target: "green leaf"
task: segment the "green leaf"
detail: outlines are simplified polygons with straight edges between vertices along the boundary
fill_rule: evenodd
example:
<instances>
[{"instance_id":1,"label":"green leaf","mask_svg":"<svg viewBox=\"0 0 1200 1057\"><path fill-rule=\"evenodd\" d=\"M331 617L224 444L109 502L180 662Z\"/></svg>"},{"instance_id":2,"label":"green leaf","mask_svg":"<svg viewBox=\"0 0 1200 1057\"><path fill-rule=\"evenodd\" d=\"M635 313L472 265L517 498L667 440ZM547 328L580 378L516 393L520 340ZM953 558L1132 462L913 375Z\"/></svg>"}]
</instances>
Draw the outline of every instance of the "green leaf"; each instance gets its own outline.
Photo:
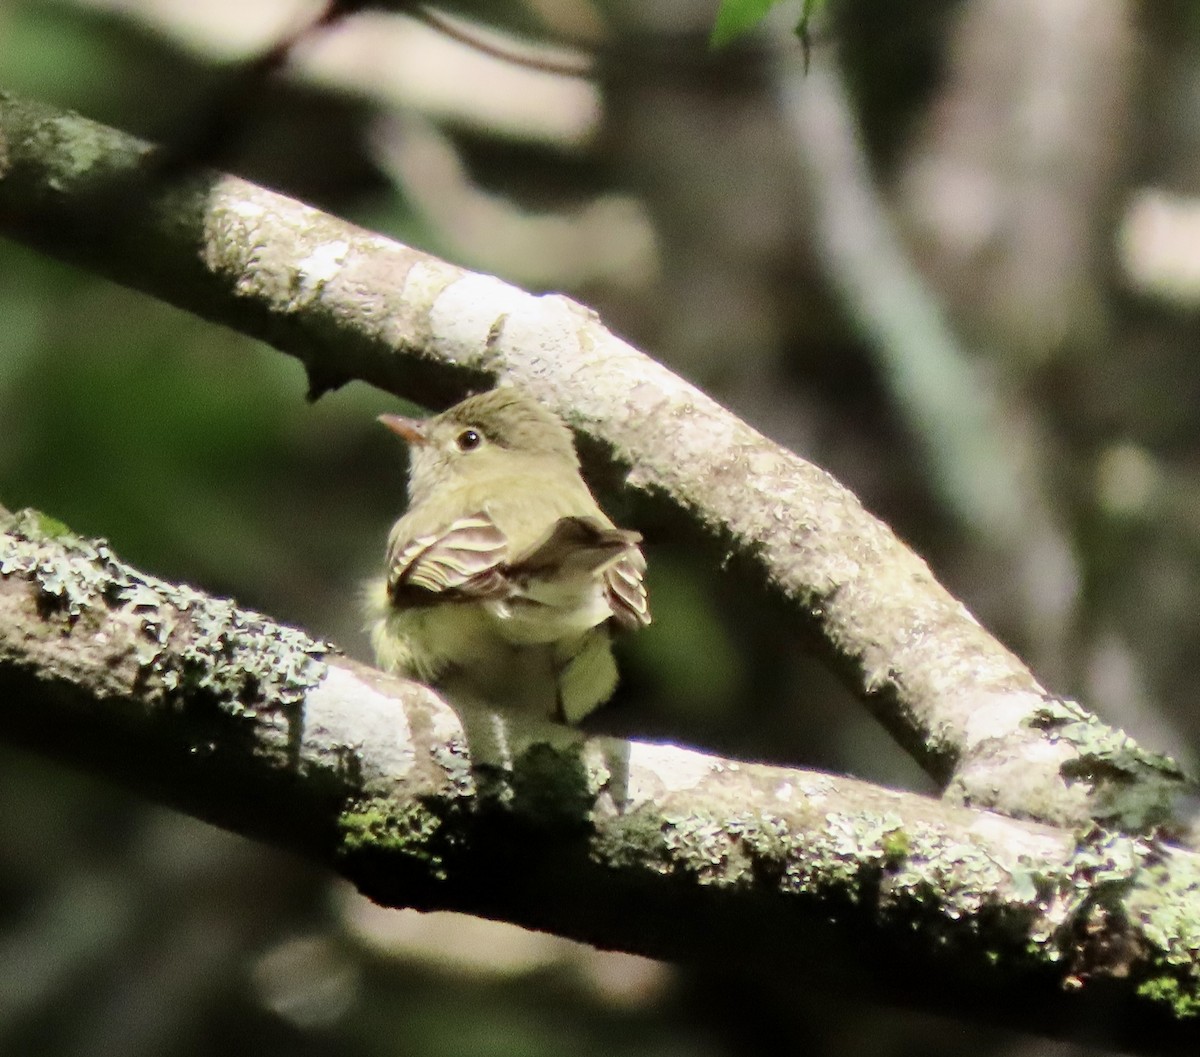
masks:
<instances>
[{"instance_id":1,"label":"green leaf","mask_svg":"<svg viewBox=\"0 0 1200 1057\"><path fill-rule=\"evenodd\" d=\"M710 38L710 45L715 48L724 46L751 31L780 0L722 0Z\"/></svg>"},{"instance_id":2,"label":"green leaf","mask_svg":"<svg viewBox=\"0 0 1200 1057\"><path fill-rule=\"evenodd\" d=\"M771 9L784 0L722 0L710 38L710 46L721 47L750 32L763 20ZM813 18L822 11L828 0L801 0L801 14L795 30L804 50L806 66L810 47L810 24Z\"/></svg>"}]
</instances>

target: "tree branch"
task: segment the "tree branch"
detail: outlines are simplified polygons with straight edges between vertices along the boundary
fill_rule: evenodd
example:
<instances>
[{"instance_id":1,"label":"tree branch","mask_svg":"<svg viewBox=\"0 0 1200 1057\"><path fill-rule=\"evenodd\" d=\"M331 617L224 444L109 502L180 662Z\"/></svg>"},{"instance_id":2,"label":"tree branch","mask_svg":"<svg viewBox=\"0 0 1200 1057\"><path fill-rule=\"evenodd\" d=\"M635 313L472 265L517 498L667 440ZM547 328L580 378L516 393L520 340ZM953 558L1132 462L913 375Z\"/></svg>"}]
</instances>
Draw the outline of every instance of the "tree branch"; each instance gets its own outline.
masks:
<instances>
[{"instance_id":1,"label":"tree branch","mask_svg":"<svg viewBox=\"0 0 1200 1057\"><path fill-rule=\"evenodd\" d=\"M0 232L268 342L305 363L314 396L353 377L428 404L439 404L493 378L519 383L608 449L632 488L672 504L721 547L742 558L791 605L798 621L885 725L959 801L1059 823L1099 818L1133 830L1160 823L1170 812L1180 773L1071 703L1047 697L1030 670L985 631L935 579L926 565L828 474L766 439L696 389L607 331L591 312L559 295L533 296L490 277L469 272L236 178L202 173L168 183L146 177L146 144L70 113L0 95Z\"/></svg>"},{"instance_id":2,"label":"tree branch","mask_svg":"<svg viewBox=\"0 0 1200 1057\"><path fill-rule=\"evenodd\" d=\"M317 859L385 905L463 910L659 958L738 960L806 982L855 986L890 1000L1056 1031L1102 1002L1115 1039L1149 1049L1196 1046L1200 1024L1175 1020L1200 1002L1200 856L1097 830L1082 844L1069 832L818 773L734 762L668 746L593 738L550 724L451 709L426 688L346 661L330 646L229 602L147 576L117 560L104 543L76 538L50 520L25 511L0 524L0 736L101 773L177 808Z\"/></svg>"}]
</instances>

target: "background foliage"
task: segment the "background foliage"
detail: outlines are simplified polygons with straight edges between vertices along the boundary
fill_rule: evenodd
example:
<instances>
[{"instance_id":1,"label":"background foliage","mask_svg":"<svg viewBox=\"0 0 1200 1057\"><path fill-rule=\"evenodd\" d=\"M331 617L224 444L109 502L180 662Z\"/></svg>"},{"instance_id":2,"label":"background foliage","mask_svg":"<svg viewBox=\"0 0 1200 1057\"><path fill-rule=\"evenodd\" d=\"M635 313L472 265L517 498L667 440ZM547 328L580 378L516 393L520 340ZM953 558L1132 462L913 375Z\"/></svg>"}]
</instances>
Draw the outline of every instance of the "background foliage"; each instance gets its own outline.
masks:
<instances>
[{"instance_id":1,"label":"background foliage","mask_svg":"<svg viewBox=\"0 0 1200 1057\"><path fill-rule=\"evenodd\" d=\"M891 5L831 0L812 27L813 73L802 77L789 4L740 45L710 51L715 3L515 2L479 12L600 54L594 78L556 77L487 60L395 15L367 13L301 48L291 69L235 98L219 164L451 259L538 289L562 289L596 307L610 324L772 435L835 473L925 555L941 577L1059 691L1074 694L1154 747L1193 760L1200 719L1192 706L1200 573L1200 372L1195 355L1200 287L1199 21L1192 4L1059 0L923 0ZM0 1052L40 1054L393 1053L709 1055L780 1049L820 1053L1057 1052L1070 1048L833 1000L730 969L677 970L466 920L380 912L298 863L7 750L0 764ZM301 368L271 350L4 242L0 246L0 501L42 508L148 570L226 593L367 656L354 598L403 502L403 453L371 419L397 402L356 383L307 405ZM599 725L926 789L925 780L793 638L767 601L728 571L699 562L667 525L638 523L648 538L655 626L624 645L625 687ZM178 136L211 111L235 59L270 41L304 4L8 0L0 9L0 88L46 99L152 138ZM863 227L832 239L828 221L846 207ZM955 446L954 417L981 435L979 446ZM981 520L973 493L1001 498ZM618 521L637 516L609 493Z\"/></svg>"}]
</instances>

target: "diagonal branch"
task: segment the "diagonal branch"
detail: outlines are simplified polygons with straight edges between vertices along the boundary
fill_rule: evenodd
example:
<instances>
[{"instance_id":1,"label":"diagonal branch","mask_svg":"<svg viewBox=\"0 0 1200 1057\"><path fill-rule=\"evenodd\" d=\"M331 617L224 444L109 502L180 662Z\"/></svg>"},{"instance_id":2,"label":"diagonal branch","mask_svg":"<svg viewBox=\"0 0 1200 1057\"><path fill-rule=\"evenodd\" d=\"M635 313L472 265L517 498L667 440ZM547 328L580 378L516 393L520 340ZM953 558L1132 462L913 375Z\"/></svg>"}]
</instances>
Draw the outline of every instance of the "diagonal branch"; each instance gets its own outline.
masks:
<instances>
[{"instance_id":1,"label":"diagonal branch","mask_svg":"<svg viewBox=\"0 0 1200 1057\"><path fill-rule=\"evenodd\" d=\"M733 762L665 745L588 738L564 727L449 708L428 689L342 659L332 647L224 600L147 576L117 560L103 542L79 539L49 520L27 511L0 523L0 737L99 772L172 806L304 854L335 869L384 905L463 910L659 958L739 960L801 983L854 987L894 1001L1048 1030L1088 1020L1097 1001L1122 1045L1195 1052L1200 1023L1181 1018L1199 1002L1200 856L1097 830L1081 845L1070 832L819 773Z\"/></svg>"},{"instance_id":2,"label":"diagonal branch","mask_svg":"<svg viewBox=\"0 0 1200 1057\"><path fill-rule=\"evenodd\" d=\"M1169 813L1179 773L1071 703L1047 698L1035 677L935 580L927 566L828 474L768 440L700 392L606 330L591 312L559 295L533 296L488 276L472 273L236 178L201 173L168 184L146 177L146 144L70 113L0 95L0 232L268 342L304 361L315 395L352 377L431 405L459 395L466 386L496 379L518 382L606 448L631 487L672 504L717 545L745 560L768 585L790 602L799 627L811 634L884 724L959 801L1053 822L1080 822L1097 816L1129 829L1160 823Z\"/></svg>"}]
</instances>

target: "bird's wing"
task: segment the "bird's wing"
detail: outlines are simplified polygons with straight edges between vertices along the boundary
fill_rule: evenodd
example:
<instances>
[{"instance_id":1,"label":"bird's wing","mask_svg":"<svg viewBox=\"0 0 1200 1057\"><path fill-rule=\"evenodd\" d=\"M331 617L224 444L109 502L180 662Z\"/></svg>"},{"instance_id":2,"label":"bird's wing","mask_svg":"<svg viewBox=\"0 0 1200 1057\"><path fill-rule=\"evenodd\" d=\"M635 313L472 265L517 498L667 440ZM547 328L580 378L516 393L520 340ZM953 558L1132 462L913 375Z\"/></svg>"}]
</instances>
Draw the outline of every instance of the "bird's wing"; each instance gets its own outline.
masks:
<instances>
[{"instance_id":1,"label":"bird's wing","mask_svg":"<svg viewBox=\"0 0 1200 1057\"><path fill-rule=\"evenodd\" d=\"M650 624L651 620L644 578L647 562L638 546L630 546L604 572L605 593L616 623L622 628L634 630Z\"/></svg>"},{"instance_id":2,"label":"bird's wing","mask_svg":"<svg viewBox=\"0 0 1200 1057\"><path fill-rule=\"evenodd\" d=\"M450 600L473 601L501 597L509 591L505 564L508 548L507 538L486 513L480 512L454 521L444 529L413 538L394 541L389 552L388 592L395 605L417 605Z\"/></svg>"},{"instance_id":3,"label":"bird's wing","mask_svg":"<svg viewBox=\"0 0 1200 1057\"><path fill-rule=\"evenodd\" d=\"M567 579L577 576L595 575L603 570L627 550L634 549L641 538L639 533L606 526L595 518L587 516L566 516L558 519L548 534L523 555L512 562L511 569L513 576L523 579Z\"/></svg>"},{"instance_id":4,"label":"bird's wing","mask_svg":"<svg viewBox=\"0 0 1200 1057\"><path fill-rule=\"evenodd\" d=\"M633 630L649 624L651 619L644 579L646 563L638 544L642 538L639 533L606 525L591 517L563 517L558 520L548 535L528 552L511 564L510 573L514 580L525 582L536 580L568 580L573 577L600 574L606 599L615 621L621 627Z\"/></svg>"}]
</instances>

